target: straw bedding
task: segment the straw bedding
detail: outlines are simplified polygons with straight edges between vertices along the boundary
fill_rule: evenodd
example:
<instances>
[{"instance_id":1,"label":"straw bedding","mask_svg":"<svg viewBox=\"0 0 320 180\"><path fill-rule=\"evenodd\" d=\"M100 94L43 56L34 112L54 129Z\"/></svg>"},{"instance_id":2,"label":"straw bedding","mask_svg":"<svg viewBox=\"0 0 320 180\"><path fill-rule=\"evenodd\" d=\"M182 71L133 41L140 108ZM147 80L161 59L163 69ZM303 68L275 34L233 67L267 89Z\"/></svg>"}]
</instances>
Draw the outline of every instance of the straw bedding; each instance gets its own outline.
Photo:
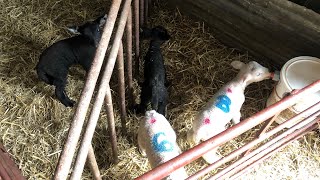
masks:
<instances>
[{"instance_id":1,"label":"straw bedding","mask_svg":"<svg viewBox=\"0 0 320 180\"><path fill-rule=\"evenodd\" d=\"M17 0L5 1L1 0L0 5L0 116L0 129L1 141L15 160L24 175L29 179L51 179L58 160L75 108L66 108L54 98L54 88L38 80L34 68L42 51L56 41L70 36L64 28L68 25L79 24L89 19L93 19L109 9L109 3L102 0L84 1L67 0L61 1ZM163 46L163 53L170 83L170 101L168 107L168 118L178 136L178 143L184 151L190 147L186 142L186 134L196 113L214 93L219 88L234 77L237 72L231 68L230 61L237 60L247 62L253 59L245 53L241 53L235 49L228 48L214 38L214 32L210 32L202 23L194 21L180 14L178 10L168 12L164 5L156 3L155 13L151 15L149 23L153 25L162 25L168 29L172 36L171 40ZM151 169L146 158L141 157L137 149L136 136L140 116L130 113L127 119L128 136L120 133L120 122L117 101L117 84L112 81L118 144L120 162L116 165L112 164L111 154L106 115L103 109L94 137L93 144L103 179L132 179ZM320 164L319 137L317 133L312 133L295 142L256 168L250 173L241 178L246 179L300 179L304 178L315 179L320 177ZM270 79L262 82L253 84L246 89L246 101L242 109L242 118L246 118L264 108L266 100L274 84ZM78 100L84 83L85 73L80 67L73 67L69 73L67 91L72 99ZM241 146L252 138L256 128L220 148L220 153L224 155ZM207 165L200 159L186 167L189 174L193 173ZM92 179L89 169L85 168L82 179ZM135 79L135 96L140 93ZM271 65L255 59L270 69ZM144 42L143 47L144 53L147 46Z\"/></svg>"}]
</instances>

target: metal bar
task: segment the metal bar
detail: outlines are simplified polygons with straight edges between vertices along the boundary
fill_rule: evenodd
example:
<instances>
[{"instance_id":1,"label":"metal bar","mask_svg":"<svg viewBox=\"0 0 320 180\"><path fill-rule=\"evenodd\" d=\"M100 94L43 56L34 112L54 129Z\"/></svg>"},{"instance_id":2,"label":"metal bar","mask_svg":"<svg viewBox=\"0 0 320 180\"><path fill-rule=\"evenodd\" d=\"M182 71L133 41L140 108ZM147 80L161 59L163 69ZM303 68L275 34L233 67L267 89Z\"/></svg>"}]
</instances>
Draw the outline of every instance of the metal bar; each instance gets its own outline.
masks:
<instances>
[{"instance_id":1,"label":"metal bar","mask_svg":"<svg viewBox=\"0 0 320 180\"><path fill-rule=\"evenodd\" d=\"M88 122L87 127L82 140L77 157L74 169L72 175L70 179L80 179L88 152L95 129L106 93L109 93L110 90L109 83L114 67L123 34L131 2L131 0L126 0L124 4L123 9L121 13L119 22L118 27L115 34L112 47L103 74L99 87L98 91ZM107 100L111 101L111 95L107 94L106 99ZM116 137L111 135L112 142L116 142ZM117 153L115 150L114 153L115 161L117 161ZM113 126L109 126L110 130L114 129L114 123ZM116 150L116 143L111 147ZM108 114L109 122L111 117L110 118ZM112 116L113 119L113 113ZM108 111L108 106L107 109Z\"/></svg>"},{"instance_id":2,"label":"metal bar","mask_svg":"<svg viewBox=\"0 0 320 180\"><path fill-rule=\"evenodd\" d=\"M88 156L87 158L87 162L89 166L92 173L94 179L97 180L102 180L98 165L95 157L94 150L92 146L92 143L89 148Z\"/></svg>"},{"instance_id":3,"label":"metal bar","mask_svg":"<svg viewBox=\"0 0 320 180\"><path fill-rule=\"evenodd\" d=\"M297 130L291 134L283 138L276 143L273 144L269 147L264 147L262 148L262 145L259 149L255 150L257 153L249 159L244 160L246 161L241 160L245 158L242 158L234 163L235 164L237 164L237 166L234 166L234 168L224 174L220 174L220 172L210 178L211 180L216 179L224 179L231 176L231 175L247 166L256 161L262 158L262 157L276 149L278 147L284 146L285 144L290 142L296 138L302 135L308 131L308 130L316 128L318 126L313 120L313 123L310 123L301 129ZM318 117L316 121L320 121ZM264 150L260 151L260 148L263 149Z\"/></svg>"},{"instance_id":4,"label":"metal bar","mask_svg":"<svg viewBox=\"0 0 320 180\"><path fill-rule=\"evenodd\" d=\"M124 64L123 49L123 45L121 41L118 53L117 63L118 71L118 76L119 94L119 104L120 106L121 120L122 131L125 135L126 133L126 112L125 95L125 85L124 68ZM129 9L130 11L130 8Z\"/></svg>"},{"instance_id":5,"label":"metal bar","mask_svg":"<svg viewBox=\"0 0 320 180\"><path fill-rule=\"evenodd\" d=\"M100 42L96 51L95 56L87 77L86 82L84 87L75 113L71 124L69 130L65 145L64 146L60 156L59 161L56 167L55 172L53 179L58 180L63 180L67 178L72 161L76 148L77 143L80 137L81 130L83 126L86 115L90 102L100 71L103 61L110 39L120 6L122 0L114 0L109 11L107 19Z\"/></svg>"},{"instance_id":6,"label":"metal bar","mask_svg":"<svg viewBox=\"0 0 320 180\"><path fill-rule=\"evenodd\" d=\"M244 166L248 160L257 155L258 156L265 150L270 148L276 146L285 140L289 137L293 137L292 136L300 133L303 132L314 124L318 121L319 121L319 118L314 119L312 117L308 117L303 121L307 121L311 119L311 121L299 129L294 131L295 132L290 133L285 136L281 136L281 138L278 136L270 141L269 141L250 153L248 155L241 158L235 162L224 169L213 176L212 177L211 179L216 179L221 177L219 176L223 176L224 177L229 175L229 172L233 172L233 169L237 169L239 167L244 167ZM292 129L294 128L289 128Z\"/></svg>"},{"instance_id":7,"label":"metal bar","mask_svg":"<svg viewBox=\"0 0 320 180\"><path fill-rule=\"evenodd\" d=\"M108 124L109 130L109 134L111 138L111 146L113 154L113 162L116 163L118 162L117 142L116 135L115 125L114 118L113 105L112 101L112 97L110 87L108 87L106 92L105 103L107 112Z\"/></svg>"},{"instance_id":8,"label":"metal bar","mask_svg":"<svg viewBox=\"0 0 320 180\"><path fill-rule=\"evenodd\" d=\"M193 175L188 178L188 180L195 179L197 179L215 169L223 164L224 164L230 161L238 156L242 153L251 148L252 148L259 143L279 132L284 129L287 125L288 124L296 122L299 119L303 117L307 114L313 114L309 117L314 118L320 114L319 110L320 106L320 102L313 106L308 109L307 109L294 117L279 125L271 130L267 132L262 136L258 137L245 145L242 147L234 151L225 157L224 157L212 164L199 171ZM278 136L277 138L280 139L285 136L302 127L307 123L309 122L308 120L299 123L289 130L288 130L284 133ZM316 113L314 112L319 111Z\"/></svg>"},{"instance_id":9,"label":"metal bar","mask_svg":"<svg viewBox=\"0 0 320 180\"><path fill-rule=\"evenodd\" d=\"M260 137L259 136L264 134L271 125L276 119L279 115L281 112L279 112L276 114L270 119L264 123L264 124L258 132L257 131L256 137Z\"/></svg>"},{"instance_id":10,"label":"metal bar","mask_svg":"<svg viewBox=\"0 0 320 180\"><path fill-rule=\"evenodd\" d=\"M106 90L110 86L107 84L105 88L101 88L103 83L102 81L101 84L99 88L98 94L95 101L87 126L84 136L79 149L77 157L75 162L75 166L71 175L70 180L76 180L80 179L82 174L86 158L88 154L89 148L95 129L99 116L102 105L104 101L104 98Z\"/></svg>"},{"instance_id":11,"label":"metal bar","mask_svg":"<svg viewBox=\"0 0 320 180\"><path fill-rule=\"evenodd\" d=\"M149 17L149 15L152 13L153 9L153 1L152 0L148 0L149 6L148 19Z\"/></svg>"},{"instance_id":12,"label":"metal bar","mask_svg":"<svg viewBox=\"0 0 320 180\"><path fill-rule=\"evenodd\" d=\"M252 116L233 126L229 128L217 135L184 152L178 156L158 166L152 170L148 172L137 178L138 179L160 179L165 177L172 172L177 169L182 167L191 162L197 159L212 149L217 147L222 144L236 137L246 131L250 129L276 114L276 113L285 109L291 106L295 103L302 98L307 96L320 90L320 80L319 80L300 90L296 93L292 94L280 101L268 107Z\"/></svg>"},{"instance_id":13,"label":"metal bar","mask_svg":"<svg viewBox=\"0 0 320 180\"><path fill-rule=\"evenodd\" d=\"M148 15L149 9L149 0L144 0L144 7L145 5L144 12L144 26L147 26Z\"/></svg>"},{"instance_id":14,"label":"metal bar","mask_svg":"<svg viewBox=\"0 0 320 180\"><path fill-rule=\"evenodd\" d=\"M264 134L271 125L274 122L281 112L279 112L270 119L265 122L264 123L263 125L257 133L256 132L255 138L259 137L259 136ZM243 156L245 156L252 151L250 150L252 149L248 149L244 154Z\"/></svg>"},{"instance_id":15,"label":"metal bar","mask_svg":"<svg viewBox=\"0 0 320 180\"><path fill-rule=\"evenodd\" d=\"M128 88L129 102L129 109L132 109L134 105L133 86L133 79L132 74L133 76L132 69L132 11L130 7L129 12L126 27L126 53L127 61L126 65L127 73Z\"/></svg>"},{"instance_id":16,"label":"metal bar","mask_svg":"<svg viewBox=\"0 0 320 180\"><path fill-rule=\"evenodd\" d=\"M318 125L314 125L307 129L307 130L296 137L288 141L281 146L278 147L262 157L249 165L244 169L235 174L231 177L230 176L230 180L233 179L238 179L240 176L245 174L249 172L249 168L253 167L257 165L274 154L279 151L293 141L298 139L310 132L312 130L318 127L316 126Z\"/></svg>"},{"instance_id":17,"label":"metal bar","mask_svg":"<svg viewBox=\"0 0 320 180\"><path fill-rule=\"evenodd\" d=\"M143 26L144 24L144 10L145 12L144 5L145 5L144 2L146 0L140 0L140 26Z\"/></svg>"},{"instance_id":18,"label":"metal bar","mask_svg":"<svg viewBox=\"0 0 320 180\"><path fill-rule=\"evenodd\" d=\"M5 180L26 180L26 178L22 175L21 171L15 163L10 156L10 155L2 144L0 142L0 180L2 179Z\"/></svg>"},{"instance_id":19,"label":"metal bar","mask_svg":"<svg viewBox=\"0 0 320 180\"><path fill-rule=\"evenodd\" d=\"M139 63L140 55L140 39L139 35L140 31L139 14L140 14L139 9L139 0L134 0L134 17L135 39L135 70L134 74L137 79L139 78L140 62Z\"/></svg>"}]
</instances>

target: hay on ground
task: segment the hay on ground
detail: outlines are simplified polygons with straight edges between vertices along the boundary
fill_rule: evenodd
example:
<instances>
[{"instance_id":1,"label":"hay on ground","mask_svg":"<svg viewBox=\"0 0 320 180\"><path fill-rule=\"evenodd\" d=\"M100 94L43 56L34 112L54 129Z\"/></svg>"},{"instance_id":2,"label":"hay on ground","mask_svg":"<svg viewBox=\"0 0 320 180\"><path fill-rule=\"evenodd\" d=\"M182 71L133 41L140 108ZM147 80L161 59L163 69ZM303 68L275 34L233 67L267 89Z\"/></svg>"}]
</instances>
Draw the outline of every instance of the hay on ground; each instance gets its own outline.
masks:
<instances>
[{"instance_id":1,"label":"hay on ground","mask_svg":"<svg viewBox=\"0 0 320 180\"><path fill-rule=\"evenodd\" d=\"M66 108L54 98L53 87L38 81L34 68L42 50L58 40L69 37L65 30L66 26L81 23L89 19L93 19L108 9L109 2L103 0L91 1L77 1L73 0L59 1L24 1L12 0L10 1L1 1L0 20L0 127L1 141L15 160L24 175L29 179L51 179L56 165L74 112L74 108ZM238 71L231 68L230 61L237 60L247 62L253 59L247 54L228 48L219 42L203 23L196 22L180 14L178 10L169 12L164 6L156 3L155 10L150 19L150 25L162 25L168 29L173 38L163 46L163 53L170 83L170 101L168 107L168 118L178 136L178 143L184 151L190 148L186 141L186 134L196 113L219 88L234 77ZM93 144L103 179L132 179L151 169L147 160L140 155L137 148L136 137L140 116L129 113L127 124L129 134L125 136L118 132L119 163L115 165L111 163L111 151L108 132L106 127L107 121L105 112L103 111L94 135ZM242 179L296 179L311 178L315 179L320 177L319 138L316 133L312 133L295 142L256 168L249 174L242 177ZM266 100L274 84L270 79L262 82L250 85L245 91L246 101L242 109L242 118L246 118L264 108ZM78 100L83 86L85 74L81 68L75 67L70 72L67 91L71 98ZM220 148L220 152L223 156L251 140L258 127ZM207 165L203 160L199 159L186 167L188 173L192 174ZM114 100L117 133L120 129L119 109L115 99ZM81 179L92 179L90 172L86 167ZM117 97L116 83L112 83L113 97ZM135 79L135 94L138 95L139 90ZM272 65L256 60L268 67ZM144 50L148 46L144 44Z\"/></svg>"}]
</instances>

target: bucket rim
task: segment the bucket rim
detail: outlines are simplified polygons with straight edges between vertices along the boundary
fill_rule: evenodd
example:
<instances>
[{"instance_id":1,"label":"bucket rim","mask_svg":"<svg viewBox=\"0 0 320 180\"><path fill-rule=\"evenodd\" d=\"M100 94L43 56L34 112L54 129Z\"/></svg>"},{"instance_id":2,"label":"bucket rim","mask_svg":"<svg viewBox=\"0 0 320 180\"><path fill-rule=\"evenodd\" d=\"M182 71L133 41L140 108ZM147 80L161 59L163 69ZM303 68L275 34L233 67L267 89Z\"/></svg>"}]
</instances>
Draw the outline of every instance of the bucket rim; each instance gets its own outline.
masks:
<instances>
[{"instance_id":1,"label":"bucket rim","mask_svg":"<svg viewBox=\"0 0 320 180\"><path fill-rule=\"evenodd\" d=\"M298 61L304 60L309 61L314 61L320 63L320 59L316 57L308 56L297 56L299 57L295 57L286 62L283 66L280 71L280 78L285 85L285 86L289 88L289 91L292 91L293 89L292 87L288 82L287 78L285 78L289 67L294 63Z\"/></svg>"}]
</instances>

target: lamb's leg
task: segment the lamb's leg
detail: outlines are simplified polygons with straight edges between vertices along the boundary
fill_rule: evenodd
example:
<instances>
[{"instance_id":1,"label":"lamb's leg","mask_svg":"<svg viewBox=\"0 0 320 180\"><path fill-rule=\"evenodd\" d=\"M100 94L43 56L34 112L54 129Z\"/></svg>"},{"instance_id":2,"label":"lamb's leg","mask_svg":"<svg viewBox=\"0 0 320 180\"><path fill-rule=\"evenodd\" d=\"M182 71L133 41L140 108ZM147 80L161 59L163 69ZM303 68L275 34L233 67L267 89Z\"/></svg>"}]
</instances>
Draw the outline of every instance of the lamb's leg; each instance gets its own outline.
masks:
<instances>
[{"instance_id":1,"label":"lamb's leg","mask_svg":"<svg viewBox=\"0 0 320 180\"><path fill-rule=\"evenodd\" d=\"M214 163L216 161L221 158L217 153L216 154L218 148L214 148L214 149L210 151L202 156L204 160L210 164ZM189 144L193 144L198 145L200 142L200 140L204 140L203 137L197 137L197 135L194 131L193 129L190 129L187 134L187 142L188 140ZM204 139L206 140L210 138L211 137L207 137L207 138Z\"/></svg>"},{"instance_id":2,"label":"lamb's leg","mask_svg":"<svg viewBox=\"0 0 320 180\"><path fill-rule=\"evenodd\" d=\"M158 106L158 109L159 113L166 117L166 108L167 102L160 102Z\"/></svg>"},{"instance_id":3,"label":"lamb's leg","mask_svg":"<svg viewBox=\"0 0 320 180\"><path fill-rule=\"evenodd\" d=\"M168 96L166 89L164 89L159 93L160 97L161 97L159 102L158 103L158 113L159 113L166 117L166 108Z\"/></svg>"},{"instance_id":4,"label":"lamb's leg","mask_svg":"<svg viewBox=\"0 0 320 180\"><path fill-rule=\"evenodd\" d=\"M146 157L146 151L144 145L145 140L141 137L141 134L138 134L138 143L139 151L143 157Z\"/></svg>"},{"instance_id":5,"label":"lamb's leg","mask_svg":"<svg viewBox=\"0 0 320 180\"><path fill-rule=\"evenodd\" d=\"M55 93L56 95L58 100L67 107L73 107L73 106L75 102L76 101L74 101L70 99L69 98L66 94L65 92L65 88L66 82L61 80L54 80L54 85L56 86Z\"/></svg>"},{"instance_id":6,"label":"lamb's leg","mask_svg":"<svg viewBox=\"0 0 320 180\"><path fill-rule=\"evenodd\" d=\"M194 135L195 136L193 128L191 129L187 132L187 140L189 144L197 144L197 142L195 142L196 137L195 139Z\"/></svg>"},{"instance_id":7,"label":"lamb's leg","mask_svg":"<svg viewBox=\"0 0 320 180\"><path fill-rule=\"evenodd\" d=\"M217 154L217 149L219 148L214 148L214 149L210 151L202 156L207 163L211 164L215 162L221 158L222 157Z\"/></svg>"},{"instance_id":8,"label":"lamb's leg","mask_svg":"<svg viewBox=\"0 0 320 180\"><path fill-rule=\"evenodd\" d=\"M221 156L217 154L217 151L219 147L217 147L212 150L208 152L202 156L205 161L210 164L214 163L215 162L221 158ZM211 134L212 132L210 133L211 135L206 134L208 135L207 136L202 138L201 140L205 141L216 135L220 133L226 129L224 126L216 126L215 132L212 133L214 134Z\"/></svg>"},{"instance_id":9,"label":"lamb's leg","mask_svg":"<svg viewBox=\"0 0 320 180\"><path fill-rule=\"evenodd\" d=\"M146 86L148 85L143 84L142 86L141 93L141 97L140 95L141 100L140 105L136 105L138 106L134 109L137 109L137 113L144 113L146 111L147 105L150 99L151 95L151 91L150 87Z\"/></svg>"},{"instance_id":10,"label":"lamb's leg","mask_svg":"<svg viewBox=\"0 0 320 180\"><path fill-rule=\"evenodd\" d=\"M164 82L165 87L169 88L167 87L171 86L171 82L169 82L167 78L167 74L165 74L165 84Z\"/></svg>"},{"instance_id":11,"label":"lamb's leg","mask_svg":"<svg viewBox=\"0 0 320 180\"><path fill-rule=\"evenodd\" d=\"M154 85L153 87L152 85L151 100L151 105L152 109L157 111L159 113L163 115L165 115L158 111L160 97L161 95L159 87L160 89L160 87L156 85Z\"/></svg>"},{"instance_id":12,"label":"lamb's leg","mask_svg":"<svg viewBox=\"0 0 320 180\"><path fill-rule=\"evenodd\" d=\"M236 124L240 122L241 115L240 110L239 112L235 113L232 120L233 123Z\"/></svg>"},{"instance_id":13,"label":"lamb's leg","mask_svg":"<svg viewBox=\"0 0 320 180\"><path fill-rule=\"evenodd\" d=\"M52 85L53 85L53 78L40 69L37 69L37 73L39 78L40 79L46 83Z\"/></svg>"}]
</instances>

